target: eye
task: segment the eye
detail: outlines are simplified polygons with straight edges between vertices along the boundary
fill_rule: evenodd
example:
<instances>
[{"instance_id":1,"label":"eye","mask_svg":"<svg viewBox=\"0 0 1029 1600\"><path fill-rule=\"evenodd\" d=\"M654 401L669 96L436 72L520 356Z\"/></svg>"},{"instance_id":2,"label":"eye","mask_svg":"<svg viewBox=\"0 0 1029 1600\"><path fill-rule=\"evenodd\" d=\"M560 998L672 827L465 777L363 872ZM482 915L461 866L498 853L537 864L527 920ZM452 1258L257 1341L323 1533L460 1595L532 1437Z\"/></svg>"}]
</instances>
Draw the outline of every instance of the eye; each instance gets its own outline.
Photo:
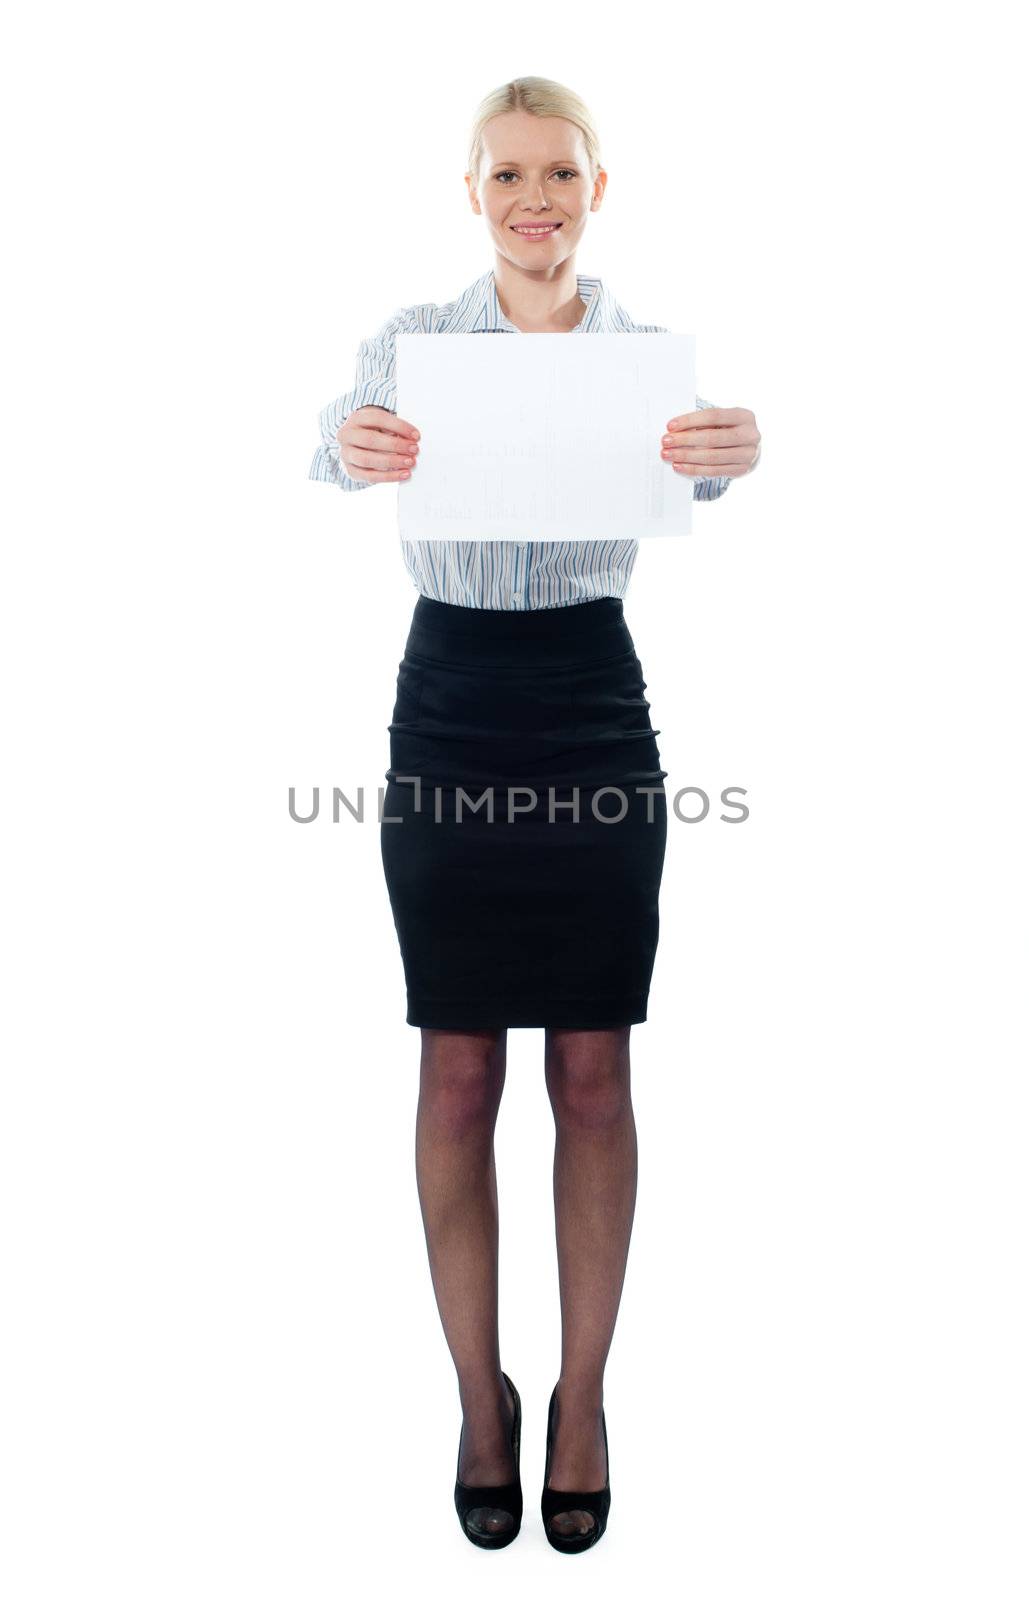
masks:
<instances>
[{"instance_id":1,"label":"eye","mask_svg":"<svg viewBox=\"0 0 1029 1600\"><path fill-rule=\"evenodd\" d=\"M508 177L518 177L517 173L511 170L505 170L494 175L497 182L499 182ZM578 174L572 169L557 169L555 176L560 176L565 175L571 179L576 178ZM502 186L511 186L506 184L502 184Z\"/></svg>"}]
</instances>

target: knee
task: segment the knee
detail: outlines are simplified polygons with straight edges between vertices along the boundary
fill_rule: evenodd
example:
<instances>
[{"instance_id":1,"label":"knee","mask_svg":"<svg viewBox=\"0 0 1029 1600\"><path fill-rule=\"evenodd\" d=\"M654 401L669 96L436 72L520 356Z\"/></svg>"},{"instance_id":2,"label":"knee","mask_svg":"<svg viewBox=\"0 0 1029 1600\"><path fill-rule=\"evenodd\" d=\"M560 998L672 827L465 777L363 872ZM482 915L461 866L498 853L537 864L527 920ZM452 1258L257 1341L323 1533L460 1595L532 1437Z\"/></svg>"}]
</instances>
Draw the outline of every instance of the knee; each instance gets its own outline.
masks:
<instances>
[{"instance_id":1,"label":"knee","mask_svg":"<svg viewBox=\"0 0 1029 1600\"><path fill-rule=\"evenodd\" d=\"M442 1030L423 1029L421 1069L421 1105L447 1133L455 1138L495 1122L503 1085L505 1062L503 1035L495 1032L449 1033Z\"/></svg>"},{"instance_id":2,"label":"knee","mask_svg":"<svg viewBox=\"0 0 1029 1600\"><path fill-rule=\"evenodd\" d=\"M547 1033L546 1070L547 1085L556 1121L563 1126L601 1130L619 1121L631 1104L628 1033L627 1029Z\"/></svg>"}]
</instances>

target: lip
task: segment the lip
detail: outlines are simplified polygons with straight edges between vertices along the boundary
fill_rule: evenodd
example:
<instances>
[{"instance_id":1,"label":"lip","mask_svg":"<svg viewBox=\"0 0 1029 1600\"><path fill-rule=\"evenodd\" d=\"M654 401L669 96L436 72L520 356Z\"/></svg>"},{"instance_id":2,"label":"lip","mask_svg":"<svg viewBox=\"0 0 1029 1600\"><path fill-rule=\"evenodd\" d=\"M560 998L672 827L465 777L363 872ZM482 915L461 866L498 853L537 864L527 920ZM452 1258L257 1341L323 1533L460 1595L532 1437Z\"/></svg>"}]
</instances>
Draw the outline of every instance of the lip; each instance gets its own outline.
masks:
<instances>
[{"instance_id":1,"label":"lip","mask_svg":"<svg viewBox=\"0 0 1029 1600\"><path fill-rule=\"evenodd\" d=\"M562 224L560 223L551 223L553 224L537 225L528 224L518 225L511 225L512 231L516 231L522 236L532 237L532 234L527 234L524 230L534 227L541 227L546 229L546 232L538 235L540 237L547 237L554 232L558 231Z\"/></svg>"}]
</instances>

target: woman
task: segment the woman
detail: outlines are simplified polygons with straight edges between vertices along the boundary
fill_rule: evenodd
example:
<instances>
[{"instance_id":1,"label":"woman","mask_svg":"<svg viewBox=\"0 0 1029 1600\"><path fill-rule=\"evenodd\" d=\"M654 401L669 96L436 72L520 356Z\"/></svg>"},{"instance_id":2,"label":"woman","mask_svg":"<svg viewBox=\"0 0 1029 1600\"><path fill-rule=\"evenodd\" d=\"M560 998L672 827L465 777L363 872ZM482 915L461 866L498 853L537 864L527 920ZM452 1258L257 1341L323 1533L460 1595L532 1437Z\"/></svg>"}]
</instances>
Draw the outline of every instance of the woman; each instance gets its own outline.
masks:
<instances>
[{"instance_id":1,"label":"woman","mask_svg":"<svg viewBox=\"0 0 1029 1600\"><path fill-rule=\"evenodd\" d=\"M463 1532L482 1549L509 1544L521 1527L520 1396L501 1367L497 1323L498 1216L493 1134L505 1077L507 1028L545 1028L545 1075L556 1124L554 1183L562 1320L561 1370L550 1401L542 1509L547 1540L564 1553L584 1551L602 1537L611 1503L602 1380L623 1284L636 1192L637 1144L630 1090L630 1028L646 1019L666 836L664 777L638 659L621 601L638 551L636 540L538 541L410 541L401 548L419 595L398 676L381 838L383 863L406 976L409 1023L422 1029L416 1141L417 1180L434 1290L458 1378L463 1413L454 1497ZM607 182L591 117L578 95L534 76L502 85L482 103L473 129L466 180L472 211L487 220L495 266L448 305L417 304L400 311L360 347L356 386L322 411L322 441L309 475L351 491L408 479L418 463L418 429L396 413L396 333L665 331L633 323L599 280L575 273L575 255L590 213L600 208ZM751 411L711 408L707 417L684 413L654 445L670 470L694 478L696 498L715 499L756 464L760 438Z\"/></svg>"}]
</instances>

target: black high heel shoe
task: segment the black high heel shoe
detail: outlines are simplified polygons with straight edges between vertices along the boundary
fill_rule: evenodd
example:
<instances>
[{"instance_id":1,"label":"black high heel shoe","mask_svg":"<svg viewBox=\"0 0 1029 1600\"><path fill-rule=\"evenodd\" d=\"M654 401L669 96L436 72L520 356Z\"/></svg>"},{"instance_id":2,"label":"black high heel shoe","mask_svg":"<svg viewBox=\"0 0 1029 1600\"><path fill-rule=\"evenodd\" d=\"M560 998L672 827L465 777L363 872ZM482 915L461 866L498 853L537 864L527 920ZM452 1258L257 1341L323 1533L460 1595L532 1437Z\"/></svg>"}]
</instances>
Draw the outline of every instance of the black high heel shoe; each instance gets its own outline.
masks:
<instances>
[{"instance_id":1,"label":"black high heel shoe","mask_svg":"<svg viewBox=\"0 0 1029 1600\"><path fill-rule=\"evenodd\" d=\"M516 1537L521 1527L523 1503L520 1469L521 1402L517 1389L506 1373L502 1373L514 1400L511 1440L516 1472L515 1480L496 1486L463 1484L458 1476L455 1483L454 1499L462 1529L469 1540L481 1548L492 1549L505 1547ZM463 1433L462 1424L458 1460L459 1465Z\"/></svg>"},{"instance_id":2,"label":"black high heel shoe","mask_svg":"<svg viewBox=\"0 0 1029 1600\"><path fill-rule=\"evenodd\" d=\"M564 1553L578 1553L591 1547L601 1538L606 1528L611 1502L609 1471L608 1465L604 1487L594 1491L575 1491L559 1490L547 1487L553 1442L555 1404L557 1389L556 1383L551 1396L548 1417L545 1472L541 1501L541 1509L546 1536L552 1547ZM580 1533L562 1534L552 1527L552 1519L558 1514L573 1511L588 1512L593 1518L592 1526ZM602 1409L602 1422L606 1459L607 1445L606 1417Z\"/></svg>"}]
</instances>

